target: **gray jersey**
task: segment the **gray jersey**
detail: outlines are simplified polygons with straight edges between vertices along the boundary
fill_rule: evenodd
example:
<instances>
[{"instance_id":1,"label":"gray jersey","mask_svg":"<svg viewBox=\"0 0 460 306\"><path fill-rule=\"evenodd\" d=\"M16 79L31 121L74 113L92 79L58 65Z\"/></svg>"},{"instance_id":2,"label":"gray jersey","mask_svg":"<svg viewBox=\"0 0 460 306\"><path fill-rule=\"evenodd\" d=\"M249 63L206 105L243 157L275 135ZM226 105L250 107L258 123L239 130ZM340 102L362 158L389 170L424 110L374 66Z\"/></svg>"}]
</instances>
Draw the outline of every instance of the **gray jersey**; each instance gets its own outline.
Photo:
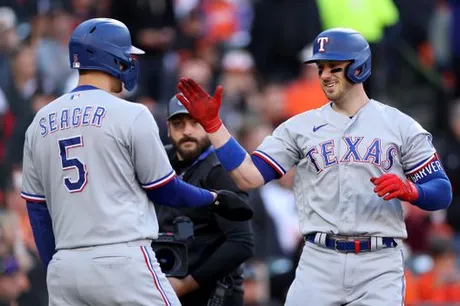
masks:
<instances>
[{"instance_id":1,"label":"gray jersey","mask_svg":"<svg viewBox=\"0 0 460 306\"><path fill-rule=\"evenodd\" d=\"M431 135L410 117L394 108L372 100L352 118L338 113L328 104L320 108L297 115L280 125L271 136L267 137L254 153L265 160L282 175L293 166L297 165L294 187L301 232L305 234L313 232L322 232L346 235L367 235L400 238L406 238L407 234L403 217L403 212L400 200L396 199L385 201L373 192L374 185L370 181L370 177L377 177L385 173L394 173L403 178L413 173L436 157ZM440 170L433 166L433 171Z\"/></svg>"},{"instance_id":2,"label":"gray jersey","mask_svg":"<svg viewBox=\"0 0 460 306\"><path fill-rule=\"evenodd\" d=\"M167 157L160 139L157 125L151 114L145 106L120 99L104 91L93 88L63 95L39 111L26 132L23 166L24 171L22 196L29 201L46 202L51 216L57 249L71 248L123 242L149 238L154 240L158 235L158 224L153 204L149 201L143 188L154 188L166 183L175 176Z\"/></svg>"}]
</instances>

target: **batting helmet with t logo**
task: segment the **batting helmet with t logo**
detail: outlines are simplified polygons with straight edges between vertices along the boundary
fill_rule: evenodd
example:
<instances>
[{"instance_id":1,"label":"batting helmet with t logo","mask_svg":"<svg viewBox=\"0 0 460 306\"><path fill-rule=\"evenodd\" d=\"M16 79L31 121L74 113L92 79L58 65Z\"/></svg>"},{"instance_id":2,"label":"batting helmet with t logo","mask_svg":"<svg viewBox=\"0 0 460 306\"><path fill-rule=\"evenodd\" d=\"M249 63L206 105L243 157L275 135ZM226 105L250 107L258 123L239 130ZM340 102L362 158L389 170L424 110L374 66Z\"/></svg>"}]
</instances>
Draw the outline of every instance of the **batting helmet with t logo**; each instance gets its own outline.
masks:
<instances>
[{"instance_id":1,"label":"batting helmet with t logo","mask_svg":"<svg viewBox=\"0 0 460 306\"><path fill-rule=\"evenodd\" d=\"M371 52L369 44L363 36L358 32L354 30L345 28L333 28L321 32L315 39L313 46L313 55L304 62L307 63L311 63L321 61L351 61L345 72L346 77L353 83L361 83L367 80L371 74Z\"/></svg>"},{"instance_id":2,"label":"batting helmet with t logo","mask_svg":"<svg viewBox=\"0 0 460 306\"><path fill-rule=\"evenodd\" d=\"M132 47L131 36L129 31L125 24L117 20L108 18L95 18L85 21L76 27L71 36L69 44L69 56L71 68L76 69L103 71L121 80L127 90L132 90L136 86L139 67L138 62L130 56L133 54L144 54L144 51L133 46ZM121 65L124 69L119 69Z\"/></svg>"}]
</instances>

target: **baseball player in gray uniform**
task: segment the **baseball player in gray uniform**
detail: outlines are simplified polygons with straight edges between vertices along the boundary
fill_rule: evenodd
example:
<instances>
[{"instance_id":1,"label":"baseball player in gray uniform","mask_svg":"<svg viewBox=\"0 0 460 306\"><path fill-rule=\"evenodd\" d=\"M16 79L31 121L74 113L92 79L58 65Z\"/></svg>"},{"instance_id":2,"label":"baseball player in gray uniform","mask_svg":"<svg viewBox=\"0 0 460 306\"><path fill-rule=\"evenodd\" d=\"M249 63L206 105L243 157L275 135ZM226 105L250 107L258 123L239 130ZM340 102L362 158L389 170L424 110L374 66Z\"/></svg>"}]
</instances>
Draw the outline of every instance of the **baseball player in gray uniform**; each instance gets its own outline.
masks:
<instances>
[{"instance_id":1,"label":"baseball player in gray uniform","mask_svg":"<svg viewBox=\"0 0 460 306\"><path fill-rule=\"evenodd\" d=\"M445 209L450 205L452 197L451 185L436 154L431 135L409 116L394 108L368 98L362 83L371 75L371 50L362 35L350 29L334 28L320 33L313 43L313 55L305 63L316 63L322 88L330 102L322 107L297 115L283 123L249 156L230 135L218 116L223 89L220 85L212 98L191 79L182 79L177 86L182 93L177 96L193 117L204 126L221 162L241 189L255 188L282 176L296 164L296 173L294 186L301 232L306 241L296 272L296 276L287 294L286 305L293 306L309 305L322 306L392 306L404 304L405 284L403 269L404 261L401 248L402 240L407 237L401 201L406 201L425 210Z\"/></svg>"},{"instance_id":2,"label":"baseball player in gray uniform","mask_svg":"<svg viewBox=\"0 0 460 306\"><path fill-rule=\"evenodd\" d=\"M218 191L212 192L189 185L176 177L159 137L158 128L152 115L145 106L120 99L114 94L121 93L123 84L128 91L135 87L139 63L130 55L144 53L132 45L129 31L123 23L112 19L91 19L82 23L74 30L69 45L71 67L80 70L79 85L71 92L60 97L39 111L26 132L23 166L24 171L22 196L26 199L29 216L39 254L47 271L47 282L50 305L62 306L69 305L180 305L178 298L160 268L151 247L151 240L158 237L158 224L153 204L190 207L207 206L228 219L248 220L252 212L236 194Z\"/></svg>"}]
</instances>

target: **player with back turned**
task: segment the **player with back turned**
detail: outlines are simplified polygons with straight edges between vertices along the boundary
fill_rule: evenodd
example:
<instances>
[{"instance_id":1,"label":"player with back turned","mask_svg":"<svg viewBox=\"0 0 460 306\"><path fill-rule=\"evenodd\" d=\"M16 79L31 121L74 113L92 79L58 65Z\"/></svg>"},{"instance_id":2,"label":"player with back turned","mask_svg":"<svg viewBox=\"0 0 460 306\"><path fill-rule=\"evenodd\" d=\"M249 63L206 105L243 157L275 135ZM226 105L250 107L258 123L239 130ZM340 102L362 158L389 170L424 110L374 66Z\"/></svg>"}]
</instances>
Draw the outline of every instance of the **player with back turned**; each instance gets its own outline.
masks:
<instances>
[{"instance_id":1,"label":"player with back turned","mask_svg":"<svg viewBox=\"0 0 460 306\"><path fill-rule=\"evenodd\" d=\"M114 95L122 91L123 86L130 91L136 86L139 65L131 54L143 54L142 50L132 46L130 32L124 24L114 19L98 18L84 21L73 31L69 44L70 67L80 70L78 86L71 92L60 97L40 110L27 130L24 149L22 198L26 199L29 216L39 254L47 271L49 305L180 305L178 298L161 270L151 247L152 240L158 237L158 224L153 204L185 207L208 206L213 211L231 219L247 220L253 214L246 203L235 194L222 191L212 192L189 185L176 177L159 137L157 124L145 106L122 100Z\"/></svg>"},{"instance_id":2,"label":"player with back turned","mask_svg":"<svg viewBox=\"0 0 460 306\"><path fill-rule=\"evenodd\" d=\"M220 85L212 98L191 79L182 79L178 85L180 92L177 96L190 113L207 131L221 163L241 189L246 190L258 187L282 176L293 166L297 165L294 187L301 231L306 241L296 272L296 276L287 294L286 305L291 306L308 304L317 306L354 305L378 306L404 305L404 261L401 247L403 239L407 237L401 201L406 201L422 209L432 211L448 208L452 199L451 184L439 160L432 142L432 136L413 119L400 111L368 97L362 84L371 75L371 52L368 44L362 35L351 29L333 28L320 33L313 43L313 55L305 63L316 63L322 88L330 102L322 107L294 116L283 123L249 156L229 133L218 116L223 90Z\"/></svg>"}]
</instances>

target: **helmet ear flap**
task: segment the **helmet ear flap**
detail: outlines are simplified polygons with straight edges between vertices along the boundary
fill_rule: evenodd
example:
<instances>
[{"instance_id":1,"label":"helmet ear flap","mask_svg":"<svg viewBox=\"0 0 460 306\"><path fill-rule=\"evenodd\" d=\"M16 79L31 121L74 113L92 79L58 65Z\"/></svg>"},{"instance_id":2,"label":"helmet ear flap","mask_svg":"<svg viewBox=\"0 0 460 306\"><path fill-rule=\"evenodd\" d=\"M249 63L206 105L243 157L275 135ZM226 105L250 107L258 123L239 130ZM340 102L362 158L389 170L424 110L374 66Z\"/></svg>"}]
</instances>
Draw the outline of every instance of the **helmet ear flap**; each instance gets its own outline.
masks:
<instances>
[{"instance_id":1,"label":"helmet ear flap","mask_svg":"<svg viewBox=\"0 0 460 306\"><path fill-rule=\"evenodd\" d=\"M124 83L125 87L128 91L130 91L134 89L137 83L139 67L139 64L137 60L131 58L129 63L124 71L121 72L120 76L120 80Z\"/></svg>"},{"instance_id":2,"label":"helmet ear flap","mask_svg":"<svg viewBox=\"0 0 460 306\"><path fill-rule=\"evenodd\" d=\"M355 60L347 67L346 74L347 78L353 83L362 83L368 79L370 77L371 73L371 57L370 55L365 57L360 57ZM355 73L358 71L360 73Z\"/></svg>"}]
</instances>

